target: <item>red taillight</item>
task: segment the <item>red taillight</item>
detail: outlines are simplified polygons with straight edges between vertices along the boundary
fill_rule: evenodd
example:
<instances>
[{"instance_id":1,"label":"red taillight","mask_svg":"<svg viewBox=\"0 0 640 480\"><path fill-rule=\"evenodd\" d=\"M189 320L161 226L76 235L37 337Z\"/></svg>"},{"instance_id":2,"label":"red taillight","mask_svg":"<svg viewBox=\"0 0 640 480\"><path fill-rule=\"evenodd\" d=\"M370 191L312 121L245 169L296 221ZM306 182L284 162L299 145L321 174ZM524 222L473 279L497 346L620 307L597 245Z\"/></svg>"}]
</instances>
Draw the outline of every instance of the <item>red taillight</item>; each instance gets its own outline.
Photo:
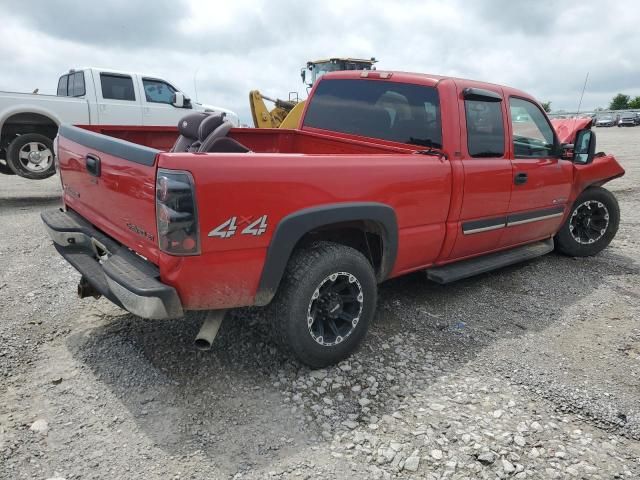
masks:
<instances>
[{"instance_id":1,"label":"red taillight","mask_svg":"<svg viewBox=\"0 0 640 480\"><path fill-rule=\"evenodd\" d=\"M188 250L194 249L196 245L196 241L191 237L188 237L183 240L182 244L182 248Z\"/></svg>"},{"instance_id":2,"label":"red taillight","mask_svg":"<svg viewBox=\"0 0 640 480\"><path fill-rule=\"evenodd\" d=\"M159 169L156 184L156 210L159 246L162 251L174 255L194 255L200 253L199 242L199 233L196 202L193 179L188 172Z\"/></svg>"}]
</instances>

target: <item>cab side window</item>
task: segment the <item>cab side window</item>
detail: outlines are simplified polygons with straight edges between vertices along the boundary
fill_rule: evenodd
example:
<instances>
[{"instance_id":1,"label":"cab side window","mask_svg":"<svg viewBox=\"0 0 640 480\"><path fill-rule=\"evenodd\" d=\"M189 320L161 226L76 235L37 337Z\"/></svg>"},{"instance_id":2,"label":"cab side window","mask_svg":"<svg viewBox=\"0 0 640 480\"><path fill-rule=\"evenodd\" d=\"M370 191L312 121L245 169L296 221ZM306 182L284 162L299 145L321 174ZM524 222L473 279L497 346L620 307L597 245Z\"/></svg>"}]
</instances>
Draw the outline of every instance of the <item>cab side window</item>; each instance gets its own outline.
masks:
<instances>
[{"instance_id":1,"label":"cab side window","mask_svg":"<svg viewBox=\"0 0 640 480\"><path fill-rule=\"evenodd\" d=\"M504 156L504 124L501 105L501 102L476 100L465 100L465 110L467 130L467 139L468 151L471 157L490 157L492 158Z\"/></svg>"},{"instance_id":2,"label":"cab side window","mask_svg":"<svg viewBox=\"0 0 640 480\"><path fill-rule=\"evenodd\" d=\"M523 99L511 97L509 101L513 135L513 140L514 156L517 158L536 158L553 156L555 153L555 139L552 127L549 123L539 107L532 102Z\"/></svg>"},{"instance_id":3,"label":"cab side window","mask_svg":"<svg viewBox=\"0 0 640 480\"><path fill-rule=\"evenodd\" d=\"M157 80L147 79L143 79L143 85L147 102L171 104L173 101L173 94L175 93L175 89L165 82Z\"/></svg>"},{"instance_id":4,"label":"cab side window","mask_svg":"<svg viewBox=\"0 0 640 480\"><path fill-rule=\"evenodd\" d=\"M126 75L100 73L102 93L104 99L109 99L131 101L135 101L134 85L131 77Z\"/></svg>"}]
</instances>

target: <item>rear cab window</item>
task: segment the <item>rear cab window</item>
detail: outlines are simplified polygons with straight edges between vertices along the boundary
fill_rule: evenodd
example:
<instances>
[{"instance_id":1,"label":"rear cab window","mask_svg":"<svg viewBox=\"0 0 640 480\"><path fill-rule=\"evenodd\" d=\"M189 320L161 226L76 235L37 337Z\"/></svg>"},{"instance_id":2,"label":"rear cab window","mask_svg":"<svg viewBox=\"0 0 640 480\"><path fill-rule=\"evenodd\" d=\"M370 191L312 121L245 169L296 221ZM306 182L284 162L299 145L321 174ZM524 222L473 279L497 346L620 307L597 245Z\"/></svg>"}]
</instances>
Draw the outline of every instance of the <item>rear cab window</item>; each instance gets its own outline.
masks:
<instances>
[{"instance_id":1,"label":"rear cab window","mask_svg":"<svg viewBox=\"0 0 640 480\"><path fill-rule=\"evenodd\" d=\"M509 104L512 127L514 156L517 158L541 158L554 156L557 150L554 132L552 127L545 116L537 105L530 101L516 97L509 98Z\"/></svg>"},{"instance_id":2,"label":"rear cab window","mask_svg":"<svg viewBox=\"0 0 640 480\"><path fill-rule=\"evenodd\" d=\"M58 83L57 96L80 97L85 95L86 93L85 87L84 72L80 71L80 72L71 73L61 76Z\"/></svg>"},{"instance_id":3,"label":"rear cab window","mask_svg":"<svg viewBox=\"0 0 640 480\"><path fill-rule=\"evenodd\" d=\"M62 76L61 76L58 83L57 94L59 96L67 96L68 75L64 75Z\"/></svg>"},{"instance_id":4,"label":"rear cab window","mask_svg":"<svg viewBox=\"0 0 640 480\"><path fill-rule=\"evenodd\" d=\"M133 81L131 76L125 75L106 73L100 73L101 86L102 92L102 98L107 99L129 101L136 101Z\"/></svg>"},{"instance_id":5,"label":"rear cab window","mask_svg":"<svg viewBox=\"0 0 640 480\"><path fill-rule=\"evenodd\" d=\"M316 88L305 117L303 126L408 144L434 148L442 148L442 135L438 91L432 87L388 81L357 79L332 79L321 81Z\"/></svg>"}]
</instances>

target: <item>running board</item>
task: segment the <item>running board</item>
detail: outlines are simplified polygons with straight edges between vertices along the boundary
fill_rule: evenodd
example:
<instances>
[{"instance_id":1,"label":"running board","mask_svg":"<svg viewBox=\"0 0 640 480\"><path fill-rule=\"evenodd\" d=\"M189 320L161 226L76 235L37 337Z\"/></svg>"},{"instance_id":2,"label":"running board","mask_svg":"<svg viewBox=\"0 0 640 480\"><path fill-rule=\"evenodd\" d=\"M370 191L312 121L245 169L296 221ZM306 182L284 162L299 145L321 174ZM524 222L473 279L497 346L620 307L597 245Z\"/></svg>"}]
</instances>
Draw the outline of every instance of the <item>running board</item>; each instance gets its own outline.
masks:
<instances>
[{"instance_id":1,"label":"running board","mask_svg":"<svg viewBox=\"0 0 640 480\"><path fill-rule=\"evenodd\" d=\"M553 237L549 239L508 250L482 256L454 263L440 267L430 268L426 270L428 279L440 284L444 284L491 271L500 268L535 258L551 252L554 248L554 244Z\"/></svg>"}]
</instances>

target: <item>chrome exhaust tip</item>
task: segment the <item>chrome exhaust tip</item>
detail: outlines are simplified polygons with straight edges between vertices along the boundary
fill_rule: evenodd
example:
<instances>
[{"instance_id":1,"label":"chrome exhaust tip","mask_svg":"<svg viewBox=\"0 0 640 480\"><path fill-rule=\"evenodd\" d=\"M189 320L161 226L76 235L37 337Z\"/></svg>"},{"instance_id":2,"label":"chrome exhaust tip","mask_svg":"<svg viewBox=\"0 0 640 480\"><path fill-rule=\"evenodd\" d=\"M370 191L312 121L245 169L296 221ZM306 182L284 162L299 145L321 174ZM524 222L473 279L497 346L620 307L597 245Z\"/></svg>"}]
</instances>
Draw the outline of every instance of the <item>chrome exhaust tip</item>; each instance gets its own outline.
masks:
<instances>
[{"instance_id":1,"label":"chrome exhaust tip","mask_svg":"<svg viewBox=\"0 0 640 480\"><path fill-rule=\"evenodd\" d=\"M208 312L208 313L194 341L195 348L202 351L210 350L226 313L226 310L216 310Z\"/></svg>"}]
</instances>

